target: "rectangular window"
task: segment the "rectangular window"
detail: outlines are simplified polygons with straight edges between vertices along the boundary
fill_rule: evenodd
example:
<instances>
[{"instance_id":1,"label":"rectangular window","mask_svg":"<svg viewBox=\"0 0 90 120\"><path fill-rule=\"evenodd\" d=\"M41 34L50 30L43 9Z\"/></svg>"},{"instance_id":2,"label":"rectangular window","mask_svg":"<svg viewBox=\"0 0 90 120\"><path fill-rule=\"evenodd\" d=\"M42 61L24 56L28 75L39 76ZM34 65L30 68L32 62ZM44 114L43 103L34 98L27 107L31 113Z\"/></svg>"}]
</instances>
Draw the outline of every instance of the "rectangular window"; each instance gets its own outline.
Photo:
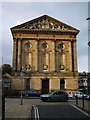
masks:
<instances>
[{"instance_id":1,"label":"rectangular window","mask_svg":"<svg viewBox=\"0 0 90 120\"><path fill-rule=\"evenodd\" d=\"M30 90L30 79L27 79L25 80L26 84L26 90Z\"/></svg>"}]
</instances>

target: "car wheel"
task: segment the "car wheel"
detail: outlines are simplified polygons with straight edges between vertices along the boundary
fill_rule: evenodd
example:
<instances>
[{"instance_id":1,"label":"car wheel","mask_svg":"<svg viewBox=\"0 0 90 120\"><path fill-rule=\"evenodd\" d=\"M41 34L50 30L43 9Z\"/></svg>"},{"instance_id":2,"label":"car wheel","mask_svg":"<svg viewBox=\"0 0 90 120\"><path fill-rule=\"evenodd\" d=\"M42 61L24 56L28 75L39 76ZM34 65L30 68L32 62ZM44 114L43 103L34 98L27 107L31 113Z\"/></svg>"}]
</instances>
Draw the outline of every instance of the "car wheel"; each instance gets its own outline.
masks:
<instances>
[{"instance_id":1,"label":"car wheel","mask_svg":"<svg viewBox=\"0 0 90 120\"><path fill-rule=\"evenodd\" d=\"M43 98L42 101L45 102L48 100L45 98Z\"/></svg>"},{"instance_id":2,"label":"car wheel","mask_svg":"<svg viewBox=\"0 0 90 120\"><path fill-rule=\"evenodd\" d=\"M30 95L26 94L25 96L28 97Z\"/></svg>"},{"instance_id":3,"label":"car wheel","mask_svg":"<svg viewBox=\"0 0 90 120\"><path fill-rule=\"evenodd\" d=\"M51 98L47 98L47 101L50 102L51 100Z\"/></svg>"},{"instance_id":4,"label":"car wheel","mask_svg":"<svg viewBox=\"0 0 90 120\"><path fill-rule=\"evenodd\" d=\"M68 98L64 98L66 99L63 101L68 102Z\"/></svg>"}]
</instances>

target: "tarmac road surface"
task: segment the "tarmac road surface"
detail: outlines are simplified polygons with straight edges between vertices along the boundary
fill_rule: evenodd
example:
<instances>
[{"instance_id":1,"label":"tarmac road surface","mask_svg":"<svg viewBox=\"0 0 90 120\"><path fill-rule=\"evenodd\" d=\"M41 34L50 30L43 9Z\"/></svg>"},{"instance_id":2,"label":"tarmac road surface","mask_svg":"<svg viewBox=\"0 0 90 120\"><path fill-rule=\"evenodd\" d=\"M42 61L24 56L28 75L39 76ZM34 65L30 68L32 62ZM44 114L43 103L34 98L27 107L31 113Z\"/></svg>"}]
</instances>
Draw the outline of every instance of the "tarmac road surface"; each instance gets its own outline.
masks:
<instances>
[{"instance_id":1,"label":"tarmac road surface","mask_svg":"<svg viewBox=\"0 0 90 120\"><path fill-rule=\"evenodd\" d=\"M49 106L49 104L33 106L34 108L33 118L35 118L35 120L37 119L38 120L43 120L45 119L48 120L46 119L50 120L52 119L53 120L53 119L58 120L56 119L61 120L74 120L72 119L77 120L90 120L90 117L80 111L71 105L67 103L64 104L64 103L57 105L59 104L53 104L53 102L51 106L51 102Z\"/></svg>"}]
</instances>

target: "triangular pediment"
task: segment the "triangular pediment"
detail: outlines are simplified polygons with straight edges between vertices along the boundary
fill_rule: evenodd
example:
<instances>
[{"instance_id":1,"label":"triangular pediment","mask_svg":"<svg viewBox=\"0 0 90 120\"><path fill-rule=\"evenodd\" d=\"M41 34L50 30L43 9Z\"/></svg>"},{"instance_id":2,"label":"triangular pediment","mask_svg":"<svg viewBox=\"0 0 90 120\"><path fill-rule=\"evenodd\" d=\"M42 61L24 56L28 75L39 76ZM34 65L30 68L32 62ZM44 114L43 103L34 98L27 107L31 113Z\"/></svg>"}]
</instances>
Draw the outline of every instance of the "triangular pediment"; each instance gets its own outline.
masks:
<instances>
[{"instance_id":1,"label":"triangular pediment","mask_svg":"<svg viewBox=\"0 0 90 120\"><path fill-rule=\"evenodd\" d=\"M10 29L28 30L42 30L57 31L68 31L77 32L77 33L80 31L66 24L64 24L64 23L57 20L49 16L45 15L43 16L42 16L38 18L32 20L22 24L14 27Z\"/></svg>"}]
</instances>

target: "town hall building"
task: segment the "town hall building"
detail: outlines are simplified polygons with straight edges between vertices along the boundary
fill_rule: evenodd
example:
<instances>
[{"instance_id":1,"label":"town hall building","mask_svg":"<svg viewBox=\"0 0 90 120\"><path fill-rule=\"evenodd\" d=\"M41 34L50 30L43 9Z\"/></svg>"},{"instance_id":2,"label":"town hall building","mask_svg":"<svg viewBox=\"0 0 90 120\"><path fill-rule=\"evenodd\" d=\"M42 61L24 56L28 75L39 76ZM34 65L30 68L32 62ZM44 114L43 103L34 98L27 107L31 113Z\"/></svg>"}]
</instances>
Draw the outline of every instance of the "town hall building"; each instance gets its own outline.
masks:
<instances>
[{"instance_id":1,"label":"town hall building","mask_svg":"<svg viewBox=\"0 0 90 120\"><path fill-rule=\"evenodd\" d=\"M13 69L12 84L12 88L14 89L21 90L35 90L39 92L45 93L49 93L55 90L64 90L68 92L71 91L78 91L78 78L77 57L77 52L76 45L77 39L76 37L79 32L77 29L70 26L51 17L47 15L43 15L43 16L37 18L11 28L11 30L13 38Z\"/></svg>"}]
</instances>

